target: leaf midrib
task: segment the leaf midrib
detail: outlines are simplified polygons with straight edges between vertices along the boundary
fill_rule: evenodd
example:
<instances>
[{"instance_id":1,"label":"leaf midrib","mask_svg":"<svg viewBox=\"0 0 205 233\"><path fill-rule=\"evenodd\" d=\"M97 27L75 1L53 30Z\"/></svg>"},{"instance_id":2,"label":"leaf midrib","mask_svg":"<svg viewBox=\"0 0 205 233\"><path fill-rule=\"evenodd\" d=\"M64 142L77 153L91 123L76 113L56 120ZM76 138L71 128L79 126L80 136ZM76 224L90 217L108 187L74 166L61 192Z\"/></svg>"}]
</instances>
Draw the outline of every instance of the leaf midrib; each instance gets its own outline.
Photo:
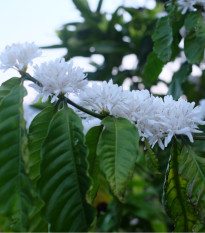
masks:
<instances>
[{"instance_id":1,"label":"leaf midrib","mask_svg":"<svg viewBox=\"0 0 205 233\"><path fill-rule=\"evenodd\" d=\"M74 167L73 165L75 171L74 171L76 182L78 186L78 192L80 196L81 202L81 207L83 215L84 221L87 225L87 220L85 215L84 208L82 208L83 204L82 196L80 190L80 186L78 176L77 169L74 156L73 147L71 141L71 136L70 123L69 119L70 115L69 111L71 111L70 108L69 110L67 106L65 110L66 112L65 111L66 115L66 123L68 124L66 124L68 132L69 138L69 142L72 153L72 157L71 155L73 163Z\"/></svg>"}]
</instances>

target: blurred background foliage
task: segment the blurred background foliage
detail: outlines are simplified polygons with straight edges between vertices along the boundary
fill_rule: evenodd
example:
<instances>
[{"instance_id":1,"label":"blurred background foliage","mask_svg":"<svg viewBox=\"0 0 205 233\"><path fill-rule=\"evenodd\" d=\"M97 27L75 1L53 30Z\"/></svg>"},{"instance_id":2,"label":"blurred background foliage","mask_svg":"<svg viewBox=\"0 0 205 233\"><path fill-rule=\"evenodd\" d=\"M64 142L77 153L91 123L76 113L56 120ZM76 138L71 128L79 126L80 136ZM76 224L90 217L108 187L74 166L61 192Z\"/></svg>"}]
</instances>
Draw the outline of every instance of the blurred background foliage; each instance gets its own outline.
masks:
<instances>
[{"instance_id":1,"label":"blurred background foliage","mask_svg":"<svg viewBox=\"0 0 205 233\"><path fill-rule=\"evenodd\" d=\"M201 99L205 98L205 63L203 63L205 42L205 25L202 16L198 11L189 13L183 15L177 10L176 1L157 1L154 9L119 6L112 14L100 11L104 0L99 0L97 7L95 11L91 11L87 0L73 0L73 3L80 12L83 19L81 22L72 22L63 25L61 29L57 31L57 36L61 39L61 44L44 47L44 49L66 48L67 52L65 56L66 60L79 56L89 58L91 62L90 64L95 68L93 72L88 72L87 79L93 81L107 81L111 79L119 85L123 85L127 79L131 90L140 90L145 88L151 91L153 86L161 82L165 84L169 93L177 100L183 94L190 102L194 101L198 104ZM148 149L144 151L145 142L141 142L138 159L136 163L135 173L126 193L125 202L121 203L112 197L105 179L102 178L99 190L93 203L96 208L98 214L95 223L92 227L91 231L103 231L110 232L114 231L149 232L166 232L174 229L165 211L162 203L163 195L163 185L167 163L170 151L170 146L163 151L156 146L154 149L155 154ZM171 81L164 78L158 78L164 67L168 63L176 61L179 67L173 74ZM127 70L122 64L124 58L129 55L136 57L136 66ZM204 158L205 147L205 143L198 141L194 143L195 150ZM99 63L93 59L93 55L99 55L103 58L103 62ZM192 73L193 69L198 70L197 75Z\"/></svg>"}]
</instances>

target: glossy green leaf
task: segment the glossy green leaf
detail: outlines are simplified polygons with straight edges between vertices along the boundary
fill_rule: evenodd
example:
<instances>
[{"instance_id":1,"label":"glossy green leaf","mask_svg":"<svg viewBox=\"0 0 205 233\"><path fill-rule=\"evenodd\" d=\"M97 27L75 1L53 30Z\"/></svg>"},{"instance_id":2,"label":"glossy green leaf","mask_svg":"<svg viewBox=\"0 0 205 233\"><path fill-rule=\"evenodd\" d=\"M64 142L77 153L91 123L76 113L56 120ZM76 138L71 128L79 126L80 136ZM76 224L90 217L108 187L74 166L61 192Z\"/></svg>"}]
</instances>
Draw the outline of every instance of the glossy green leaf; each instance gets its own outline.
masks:
<instances>
[{"instance_id":1,"label":"glossy green leaf","mask_svg":"<svg viewBox=\"0 0 205 233\"><path fill-rule=\"evenodd\" d=\"M133 173L137 156L137 152L139 139L139 135L136 127L126 119L122 118L106 117L102 122L104 128L101 134L98 145L97 152L100 158L100 164L101 168L104 173L113 193L121 200L125 192L127 184L128 184Z\"/></svg>"},{"instance_id":2,"label":"glossy green leaf","mask_svg":"<svg viewBox=\"0 0 205 233\"><path fill-rule=\"evenodd\" d=\"M190 31L199 24L201 17L201 12L197 11L193 12L189 12L186 17L185 19L184 26L185 24L185 29L188 31Z\"/></svg>"},{"instance_id":3,"label":"glossy green leaf","mask_svg":"<svg viewBox=\"0 0 205 233\"><path fill-rule=\"evenodd\" d=\"M12 88L20 84L20 79L18 78L14 78L16 77L12 78L8 80L1 84L0 89L0 100L7 95L8 95Z\"/></svg>"},{"instance_id":4,"label":"glossy green leaf","mask_svg":"<svg viewBox=\"0 0 205 233\"><path fill-rule=\"evenodd\" d=\"M171 150L171 154L169 163L167 171L167 175L165 183L165 187L164 200L165 206L168 214L171 218L174 224L175 228L174 232L192 232L192 230L197 220L195 215L194 208L190 202L187 199L186 191L187 181L182 178L179 174L179 158L181 151L179 145L175 142Z\"/></svg>"},{"instance_id":5,"label":"glossy green leaf","mask_svg":"<svg viewBox=\"0 0 205 233\"><path fill-rule=\"evenodd\" d=\"M39 189L41 198L45 201L44 214L47 220L51 225L51 231L66 232L82 232L87 231L93 219L93 214L92 207L86 203L86 193L89 188L89 180L86 174L87 173L86 156L87 151L84 145L84 136L82 132L83 128L80 118L74 113L72 109L66 108L56 113L50 124L48 134L43 144L42 149L41 177L39 181Z\"/></svg>"},{"instance_id":6,"label":"glossy green leaf","mask_svg":"<svg viewBox=\"0 0 205 233\"><path fill-rule=\"evenodd\" d=\"M189 24L192 26L190 27L187 26L190 31L187 34L184 41L184 51L187 58L190 63L195 64L199 64L202 60L204 56L205 42L205 26L203 17L199 14L196 13L194 16L195 16L195 21L194 19L195 25Z\"/></svg>"},{"instance_id":7,"label":"glossy green leaf","mask_svg":"<svg viewBox=\"0 0 205 233\"><path fill-rule=\"evenodd\" d=\"M170 25L169 17L167 16L165 17L159 18L157 23L155 31L152 38L154 42L154 52L157 54L158 58L164 62L168 62L171 56L172 52L171 46L173 40L172 29Z\"/></svg>"},{"instance_id":8,"label":"glossy green leaf","mask_svg":"<svg viewBox=\"0 0 205 233\"><path fill-rule=\"evenodd\" d=\"M48 224L44 219L42 215L42 210L44 206L44 202L38 198L36 197L35 196L33 207L29 215L30 224L29 227L29 232L47 232L48 230Z\"/></svg>"},{"instance_id":9,"label":"glossy green leaf","mask_svg":"<svg viewBox=\"0 0 205 233\"><path fill-rule=\"evenodd\" d=\"M91 128L86 135L86 139L85 143L88 149L88 159L87 157L88 165L88 173L91 179L92 183L92 185L89 191L89 193L90 201L93 202L93 201L96 196L100 183L98 176L100 171L99 160L99 156L97 156L97 147L100 135L102 130L102 126L97 126L92 128Z\"/></svg>"},{"instance_id":10,"label":"glossy green leaf","mask_svg":"<svg viewBox=\"0 0 205 233\"><path fill-rule=\"evenodd\" d=\"M29 137L28 144L30 152L29 163L29 175L31 179L33 182L33 196L34 204L29 216L31 225L30 223L29 231L32 232L46 232L48 229L48 223L44 221L43 217L42 216L41 211L44 205L44 203L39 199L37 194L36 191L36 182L40 177L40 171L41 157L40 152L42 144L47 135L50 122L54 114L54 107L47 107L36 116L31 123L30 127L29 128Z\"/></svg>"},{"instance_id":11,"label":"glossy green leaf","mask_svg":"<svg viewBox=\"0 0 205 233\"><path fill-rule=\"evenodd\" d=\"M30 177L33 181L37 181L39 179L40 175L40 165L41 159L40 152L42 144L44 140L47 135L49 125L54 113L54 107L47 107L36 116L31 123L30 127L29 128L29 140L28 142L30 154L29 159L29 173Z\"/></svg>"},{"instance_id":12,"label":"glossy green leaf","mask_svg":"<svg viewBox=\"0 0 205 233\"><path fill-rule=\"evenodd\" d=\"M186 146L185 146L182 151L180 156L179 167L179 171L181 175L187 182L187 186L186 188L188 197L191 199L192 203L194 203L195 207L196 208L199 215L204 218L205 216L205 164L205 158L203 157L198 156L190 147Z\"/></svg>"},{"instance_id":13,"label":"glossy green leaf","mask_svg":"<svg viewBox=\"0 0 205 233\"><path fill-rule=\"evenodd\" d=\"M192 71L192 65L187 62L185 62L180 68L173 76L171 84L170 83L168 94L174 96L172 97L176 100L183 94L182 85L188 78L189 75Z\"/></svg>"},{"instance_id":14,"label":"glossy green leaf","mask_svg":"<svg viewBox=\"0 0 205 233\"><path fill-rule=\"evenodd\" d=\"M30 198L29 185L29 181L25 173L25 166L23 158L25 159L28 155L27 144L27 139L25 129L25 122L23 116L23 110L22 106L23 102L23 98L26 93L25 89L21 86L17 86L12 89L8 95L4 97L1 103L0 108L0 154L0 212L2 215L6 215L10 218L13 231L27 231L29 222L28 221L28 213L30 206L31 199Z\"/></svg>"},{"instance_id":15,"label":"glossy green leaf","mask_svg":"<svg viewBox=\"0 0 205 233\"><path fill-rule=\"evenodd\" d=\"M152 53L150 53L147 59L147 64L146 62L144 69L143 74L144 78L145 76L146 84L150 86L156 81L157 81L158 77L162 70L164 64L157 56L153 51Z\"/></svg>"}]
</instances>

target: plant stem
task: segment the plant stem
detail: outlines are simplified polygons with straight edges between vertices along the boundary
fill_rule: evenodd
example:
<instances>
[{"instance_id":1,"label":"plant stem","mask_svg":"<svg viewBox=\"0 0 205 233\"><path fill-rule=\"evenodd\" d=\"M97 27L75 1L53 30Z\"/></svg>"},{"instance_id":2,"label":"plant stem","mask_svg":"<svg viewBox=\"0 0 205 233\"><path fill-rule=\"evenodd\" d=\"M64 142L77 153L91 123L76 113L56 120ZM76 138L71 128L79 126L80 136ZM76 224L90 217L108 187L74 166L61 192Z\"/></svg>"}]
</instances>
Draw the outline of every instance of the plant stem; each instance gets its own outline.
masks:
<instances>
[{"instance_id":1,"label":"plant stem","mask_svg":"<svg viewBox=\"0 0 205 233\"><path fill-rule=\"evenodd\" d=\"M33 82L39 86L42 87L43 86L42 83L34 78L29 74L25 72L25 73L20 74L23 76L21 77L26 79L24 80L28 80Z\"/></svg>"},{"instance_id":2,"label":"plant stem","mask_svg":"<svg viewBox=\"0 0 205 233\"><path fill-rule=\"evenodd\" d=\"M86 113L92 116L102 120L102 119L106 117L106 115L99 114L89 110L81 106L80 106L69 99L65 97L64 98L60 98L58 102L57 103L58 105L60 101L66 100L67 103ZM27 80L28 80L33 82L39 86L41 87L43 86L41 82L40 82L34 78L29 74L25 72L23 73L21 73L23 79L24 77L26 81Z\"/></svg>"},{"instance_id":3,"label":"plant stem","mask_svg":"<svg viewBox=\"0 0 205 233\"><path fill-rule=\"evenodd\" d=\"M105 115L99 114L89 110L75 103L69 99L68 98L64 98L67 100L67 104L68 103L80 110L90 115L102 120L103 119L107 116Z\"/></svg>"},{"instance_id":4,"label":"plant stem","mask_svg":"<svg viewBox=\"0 0 205 233\"><path fill-rule=\"evenodd\" d=\"M196 135L198 136L194 136L192 137L196 140L205 140L205 136L200 136Z\"/></svg>"},{"instance_id":5,"label":"plant stem","mask_svg":"<svg viewBox=\"0 0 205 233\"><path fill-rule=\"evenodd\" d=\"M102 4L103 0L99 0L99 1L96 12L98 12L99 14Z\"/></svg>"}]
</instances>

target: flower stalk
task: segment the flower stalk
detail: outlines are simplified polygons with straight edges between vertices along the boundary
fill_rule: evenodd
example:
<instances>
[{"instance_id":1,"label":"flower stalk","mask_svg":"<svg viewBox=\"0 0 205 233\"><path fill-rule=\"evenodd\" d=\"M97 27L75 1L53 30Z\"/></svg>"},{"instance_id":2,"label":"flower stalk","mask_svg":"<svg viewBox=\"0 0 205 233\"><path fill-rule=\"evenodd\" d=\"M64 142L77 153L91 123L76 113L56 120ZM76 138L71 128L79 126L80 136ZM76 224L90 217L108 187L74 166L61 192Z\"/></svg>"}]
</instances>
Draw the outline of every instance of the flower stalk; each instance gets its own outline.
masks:
<instances>
[{"instance_id":1,"label":"flower stalk","mask_svg":"<svg viewBox=\"0 0 205 233\"><path fill-rule=\"evenodd\" d=\"M65 97L63 98L59 98L59 102L58 100L57 105L59 105L59 103L65 99L67 103L73 106L74 107L75 107L81 111L99 119L102 119L106 117L106 115L99 114L89 110L75 103L69 99ZM34 82L37 85L41 87L43 86L42 83L34 78L29 74L25 72L21 72L22 78L23 79Z\"/></svg>"}]
</instances>

